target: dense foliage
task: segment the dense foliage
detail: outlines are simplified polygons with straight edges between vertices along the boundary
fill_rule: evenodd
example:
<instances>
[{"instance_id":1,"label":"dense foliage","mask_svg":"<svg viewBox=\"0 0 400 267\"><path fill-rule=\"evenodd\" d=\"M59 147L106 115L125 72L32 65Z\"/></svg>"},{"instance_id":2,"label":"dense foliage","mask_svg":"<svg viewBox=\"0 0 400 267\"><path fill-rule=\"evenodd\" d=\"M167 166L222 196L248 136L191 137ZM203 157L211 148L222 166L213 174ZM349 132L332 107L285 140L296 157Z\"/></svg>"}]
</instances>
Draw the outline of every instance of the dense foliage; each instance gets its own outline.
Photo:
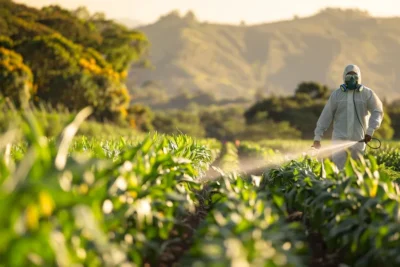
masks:
<instances>
[{"instance_id":1,"label":"dense foliage","mask_svg":"<svg viewBox=\"0 0 400 267\"><path fill-rule=\"evenodd\" d=\"M32 94L34 94L33 76L30 68L25 65L20 54L16 53L13 51L3 47L2 48L0 43L0 82L1 80L0 94L8 96L13 103L18 106L26 106Z\"/></svg>"},{"instance_id":2,"label":"dense foliage","mask_svg":"<svg viewBox=\"0 0 400 267\"><path fill-rule=\"evenodd\" d=\"M1 140L0 147L3 156L0 160L0 212L0 231L2 237L0 241L0 264L8 266L35 265L68 265L80 263L86 265L116 265L132 263L142 265L144 261L154 261L162 251L172 229L182 229L177 220L188 211L193 211L197 202L194 192L203 186L194 179L201 176L218 154L212 140L198 142L187 136L173 136L167 137L155 135L137 140L93 140L85 138L72 139L81 121L90 114L84 109L55 141L43 139L41 124L29 113L25 114L24 143L11 146L13 135L6 134Z\"/></svg>"},{"instance_id":3,"label":"dense foliage","mask_svg":"<svg viewBox=\"0 0 400 267\"><path fill-rule=\"evenodd\" d=\"M18 104L30 100L35 103L44 102L57 106L61 105L71 110L79 110L87 106L94 107L94 116L99 120L126 121L130 96L125 85L125 79L132 64L137 64L142 61L148 43L146 37L141 33L127 28L98 14L91 15L83 8L73 11L69 11L57 6L48 6L40 10L32 8L9 1L0 1L0 20L1 88L1 93ZM9 59L5 59L5 54L13 56ZM10 70L16 70L11 75Z\"/></svg>"},{"instance_id":4,"label":"dense foliage","mask_svg":"<svg viewBox=\"0 0 400 267\"><path fill-rule=\"evenodd\" d=\"M285 205L290 212L301 211L311 230L320 232L324 237L329 251L340 255L342 261L353 266L376 266L383 263L387 266L395 266L399 264L398 251L399 218L398 211L400 200L399 196L400 190L397 184L393 182L393 178L381 171L374 157L370 156L365 160L360 162L350 159L342 172L337 172L334 165L328 162L321 166L308 160L300 162L292 162L278 169L272 169L264 177L265 190L270 190L275 193L280 193L285 199Z\"/></svg>"}]
</instances>

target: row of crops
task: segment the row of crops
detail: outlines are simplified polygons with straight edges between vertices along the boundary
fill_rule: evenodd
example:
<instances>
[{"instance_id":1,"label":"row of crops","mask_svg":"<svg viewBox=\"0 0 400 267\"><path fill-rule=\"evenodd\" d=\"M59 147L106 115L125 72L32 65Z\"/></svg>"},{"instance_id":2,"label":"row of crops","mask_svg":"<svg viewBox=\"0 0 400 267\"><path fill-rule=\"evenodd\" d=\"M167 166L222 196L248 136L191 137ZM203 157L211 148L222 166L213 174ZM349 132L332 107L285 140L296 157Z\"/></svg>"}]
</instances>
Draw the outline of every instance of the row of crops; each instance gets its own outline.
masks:
<instances>
[{"instance_id":1,"label":"row of crops","mask_svg":"<svg viewBox=\"0 0 400 267\"><path fill-rule=\"evenodd\" d=\"M204 174L219 152L219 144L211 139L198 142L187 136L165 136L153 135L141 140L89 140L84 137L72 138L78 126L79 118L68 126L58 140L49 140L43 137L40 126L34 118L27 116L24 135L26 142L10 146L13 135L6 133L0 141L0 149L3 155L0 159L0 265L5 266L71 266L77 264L83 266L140 266L146 263L152 263L163 253L172 230L181 231L187 226L181 223L181 218L194 211L198 201L195 193L201 190L202 185L195 180Z\"/></svg>"},{"instance_id":2,"label":"row of crops","mask_svg":"<svg viewBox=\"0 0 400 267\"><path fill-rule=\"evenodd\" d=\"M62 135L54 139L45 139L39 122L27 113L21 132L6 132L0 138L0 266L270 266L337 266L340 262L353 266L374 266L384 263L386 267L399 265L399 191L396 181L399 177L399 147L395 144L379 151L371 151L363 161L350 161L341 173L328 160L322 163L307 156L281 164L285 158L285 150L305 147L305 142L284 145L277 142L241 142L239 146L229 142L224 144L212 139L195 140L185 135L169 136L155 134L128 139L95 139L75 135L86 114L82 112L65 129Z\"/></svg>"}]
</instances>

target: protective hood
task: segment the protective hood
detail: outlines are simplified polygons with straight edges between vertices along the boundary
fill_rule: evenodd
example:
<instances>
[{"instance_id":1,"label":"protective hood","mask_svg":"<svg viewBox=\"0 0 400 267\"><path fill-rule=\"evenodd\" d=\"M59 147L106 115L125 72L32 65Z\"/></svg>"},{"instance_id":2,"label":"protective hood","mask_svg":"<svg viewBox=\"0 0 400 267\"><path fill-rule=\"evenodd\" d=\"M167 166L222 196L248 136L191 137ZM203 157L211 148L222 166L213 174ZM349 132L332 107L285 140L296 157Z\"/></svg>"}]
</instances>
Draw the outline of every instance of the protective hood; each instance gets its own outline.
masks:
<instances>
[{"instance_id":1,"label":"protective hood","mask_svg":"<svg viewBox=\"0 0 400 267\"><path fill-rule=\"evenodd\" d=\"M343 73L343 81L345 84L345 77L349 72L354 71L356 74L357 72L358 78L358 84L362 84L361 73L360 68L356 65L351 64L351 65L346 66Z\"/></svg>"}]
</instances>

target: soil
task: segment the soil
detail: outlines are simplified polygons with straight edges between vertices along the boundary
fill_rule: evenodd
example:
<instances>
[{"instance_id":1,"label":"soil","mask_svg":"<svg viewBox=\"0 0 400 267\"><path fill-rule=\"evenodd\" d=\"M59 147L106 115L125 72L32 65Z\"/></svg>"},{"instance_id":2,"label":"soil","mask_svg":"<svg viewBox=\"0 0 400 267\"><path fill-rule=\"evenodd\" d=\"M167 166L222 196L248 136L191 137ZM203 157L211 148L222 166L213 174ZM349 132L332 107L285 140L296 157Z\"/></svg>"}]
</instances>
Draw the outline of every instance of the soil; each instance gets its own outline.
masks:
<instances>
[{"instance_id":1,"label":"soil","mask_svg":"<svg viewBox=\"0 0 400 267\"><path fill-rule=\"evenodd\" d=\"M183 255L189 250L193 243L193 236L195 232L202 220L204 220L208 212L207 208L204 203L200 203L200 205L196 208L196 212L192 214L188 214L181 222L191 227L184 228L183 233L179 233L176 229L172 231L169 240L175 239L178 241L169 244L159 258L158 263L152 266L166 267L169 266L178 266L177 264Z\"/></svg>"},{"instance_id":2,"label":"soil","mask_svg":"<svg viewBox=\"0 0 400 267\"><path fill-rule=\"evenodd\" d=\"M180 221L189 226L181 233L176 229L172 230L170 235L169 240L173 240L175 239L178 241L169 244L164 251L157 261L156 265L150 265L148 260L144 267L151 267L155 266L160 267L179 266L178 263L183 255L190 249L194 241L193 236L200 223L204 220L208 213L209 207L203 202L208 193L207 192L208 189L206 185L202 191L198 193L199 197L199 204L196 208L196 210L194 214L189 213ZM220 173L213 169L212 166L219 167L222 155L222 152L220 155L209 168L206 173L205 178L201 179L205 181L216 179L221 176Z\"/></svg>"},{"instance_id":3,"label":"soil","mask_svg":"<svg viewBox=\"0 0 400 267\"><path fill-rule=\"evenodd\" d=\"M311 255L309 267L322 267L320 266L328 267L339 267L341 262L342 256L339 251L335 252L330 252L327 247L322 235L318 232L312 231L309 227L307 220L305 220L305 226L309 232L307 239L309 248ZM295 221L304 222L303 213L298 211L294 211L287 217L287 222L293 222Z\"/></svg>"}]
</instances>

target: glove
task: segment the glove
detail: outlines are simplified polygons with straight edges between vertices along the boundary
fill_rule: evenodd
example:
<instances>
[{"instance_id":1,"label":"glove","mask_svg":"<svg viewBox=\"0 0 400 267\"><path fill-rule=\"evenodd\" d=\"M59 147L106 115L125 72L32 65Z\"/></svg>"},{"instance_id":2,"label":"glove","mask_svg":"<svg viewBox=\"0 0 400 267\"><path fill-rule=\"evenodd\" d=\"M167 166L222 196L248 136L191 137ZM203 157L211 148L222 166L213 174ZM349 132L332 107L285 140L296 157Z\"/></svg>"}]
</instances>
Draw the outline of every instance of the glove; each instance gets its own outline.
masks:
<instances>
[{"instance_id":1,"label":"glove","mask_svg":"<svg viewBox=\"0 0 400 267\"><path fill-rule=\"evenodd\" d=\"M372 139L373 138L369 135L365 135L365 140L364 138L365 142L366 143L367 143L371 141Z\"/></svg>"},{"instance_id":2,"label":"glove","mask_svg":"<svg viewBox=\"0 0 400 267\"><path fill-rule=\"evenodd\" d=\"M313 145L311 146L317 149L320 149L321 147L320 141L314 141Z\"/></svg>"}]
</instances>

